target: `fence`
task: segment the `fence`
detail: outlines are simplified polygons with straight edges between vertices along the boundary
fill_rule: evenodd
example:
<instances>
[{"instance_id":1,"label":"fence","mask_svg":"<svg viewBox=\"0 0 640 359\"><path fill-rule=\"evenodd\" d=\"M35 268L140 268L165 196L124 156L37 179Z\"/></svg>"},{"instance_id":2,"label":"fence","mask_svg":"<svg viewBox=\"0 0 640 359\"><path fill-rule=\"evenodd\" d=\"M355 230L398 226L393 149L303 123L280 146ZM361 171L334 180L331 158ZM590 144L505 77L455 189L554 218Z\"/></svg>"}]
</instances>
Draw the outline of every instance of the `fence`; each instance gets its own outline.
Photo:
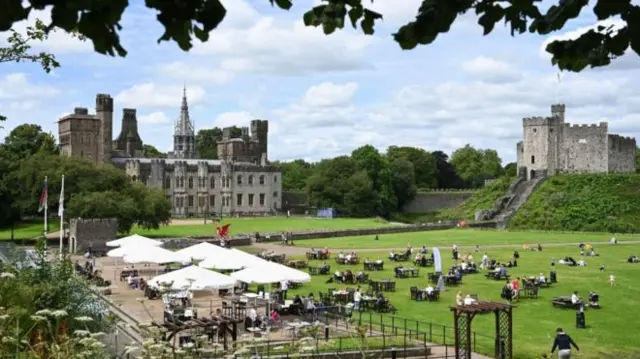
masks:
<instances>
[{"instance_id":1,"label":"fence","mask_svg":"<svg viewBox=\"0 0 640 359\"><path fill-rule=\"evenodd\" d=\"M358 327L365 329L368 336L382 335L405 336L414 340L422 340L426 343L435 343L445 346L455 346L455 333L453 327L373 312L358 312L352 313L348 307L340 306L323 308L322 310L303 315L304 320L311 321L319 321L328 326L352 330ZM495 354L495 338L487 335L472 332L472 350L477 353L491 355Z\"/></svg>"}]
</instances>

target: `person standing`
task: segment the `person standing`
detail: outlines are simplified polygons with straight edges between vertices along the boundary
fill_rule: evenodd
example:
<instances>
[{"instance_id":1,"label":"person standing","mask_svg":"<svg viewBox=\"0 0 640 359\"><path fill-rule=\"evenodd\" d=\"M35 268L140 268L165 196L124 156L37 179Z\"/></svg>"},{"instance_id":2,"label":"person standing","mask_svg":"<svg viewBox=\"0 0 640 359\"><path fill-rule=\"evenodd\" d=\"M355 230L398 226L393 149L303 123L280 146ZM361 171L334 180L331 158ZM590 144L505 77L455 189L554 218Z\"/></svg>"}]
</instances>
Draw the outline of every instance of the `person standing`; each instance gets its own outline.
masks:
<instances>
[{"instance_id":1,"label":"person standing","mask_svg":"<svg viewBox=\"0 0 640 359\"><path fill-rule=\"evenodd\" d=\"M282 299L285 300L287 299L288 287L289 282L285 280L281 282L281 288L280 286L282 297Z\"/></svg>"},{"instance_id":2,"label":"person standing","mask_svg":"<svg viewBox=\"0 0 640 359\"><path fill-rule=\"evenodd\" d=\"M552 355L557 348L558 350L558 359L570 359L572 354L571 347L572 345L577 351L581 351L578 346L572 339L569 335L564 332L562 328L557 328L557 334L551 351Z\"/></svg>"}]
</instances>

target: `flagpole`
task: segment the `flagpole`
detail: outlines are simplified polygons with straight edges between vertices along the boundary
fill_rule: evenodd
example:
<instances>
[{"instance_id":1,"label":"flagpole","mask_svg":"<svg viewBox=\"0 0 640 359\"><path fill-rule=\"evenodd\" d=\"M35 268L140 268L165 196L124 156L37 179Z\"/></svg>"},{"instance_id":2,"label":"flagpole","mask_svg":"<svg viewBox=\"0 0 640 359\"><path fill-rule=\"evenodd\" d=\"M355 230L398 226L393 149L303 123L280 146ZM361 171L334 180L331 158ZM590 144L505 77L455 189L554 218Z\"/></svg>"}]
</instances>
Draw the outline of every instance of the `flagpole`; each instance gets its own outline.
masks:
<instances>
[{"instance_id":1,"label":"flagpole","mask_svg":"<svg viewBox=\"0 0 640 359\"><path fill-rule=\"evenodd\" d=\"M62 175L61 186L61 191L59 205L60 226L59 243L60 258L62 261L63 255L63 251L64 229L64 181L65 177L66 176Z\"/></svg>"},{"instance_id":2,"label":"flagpole","mask_svg":"<svg viewBox=\"0 0 640 359\"><path fill-rule=\"evenodd\" d=\"M44 228L45 244L45 248L46 246L46 242L48 238L48 210L48 203L47 205L48 199L48 188L45 188L46 192L47 190L47 195L45 196L43 205L44 209ZM45 176L45 186L48 186L48 178L49 177Z\"/></svg>"}]
</instances>

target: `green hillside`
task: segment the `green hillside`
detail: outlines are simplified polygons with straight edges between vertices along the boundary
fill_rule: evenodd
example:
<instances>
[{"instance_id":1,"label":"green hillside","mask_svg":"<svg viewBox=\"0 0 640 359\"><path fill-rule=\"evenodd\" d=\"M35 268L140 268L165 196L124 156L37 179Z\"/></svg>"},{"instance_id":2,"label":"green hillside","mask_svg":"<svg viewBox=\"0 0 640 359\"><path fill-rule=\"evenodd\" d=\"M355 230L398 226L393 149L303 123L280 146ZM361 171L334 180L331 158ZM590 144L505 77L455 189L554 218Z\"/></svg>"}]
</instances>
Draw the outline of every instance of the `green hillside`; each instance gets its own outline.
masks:
<instances>
[{"instance_id":1,"label":"green hillside","mask_svg":"<svg viewBox=\"0 0 640 359\"><path fill-rule=\"evenodd\" d=\"M438 219L472 220L474 219L476 211L481 210L488 209L492 207L497 199L506 194L508 188L515 178L512 177L504 177L497 179L488 186L480 190L467 200L455 208L441 211L438 215Z\"/></svg>"},{"instance_id":2,"label":"green hillside","mask_svg":"<svg viewBox=\"0 0 640 359\"><path fill-rule=\"evenodd\" d=\"M509 227L513 229L528 229L574 231L623 232L640 232L640 174L582 174L580 175L559 175L548 178L532 195L528 201L522 206L509 223Z\"/></svg>"}]
</instances>

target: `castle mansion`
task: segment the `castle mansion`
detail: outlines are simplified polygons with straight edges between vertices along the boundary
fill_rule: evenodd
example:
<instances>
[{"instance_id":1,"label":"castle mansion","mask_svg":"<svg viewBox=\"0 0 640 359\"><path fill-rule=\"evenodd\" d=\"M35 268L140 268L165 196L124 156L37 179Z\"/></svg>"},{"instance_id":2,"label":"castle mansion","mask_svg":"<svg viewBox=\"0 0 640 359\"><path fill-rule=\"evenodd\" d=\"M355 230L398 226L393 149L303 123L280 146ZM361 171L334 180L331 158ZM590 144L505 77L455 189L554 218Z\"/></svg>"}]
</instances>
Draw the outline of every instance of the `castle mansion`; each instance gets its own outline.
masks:
<instances>
[{"instance_id":1,"label":"castle mansion","mask_svg":"<svg viewBox=\"0 0 640 359\"><path fill-rule=\"evenodd\" d=\"M529 180L538 177L560 173L636 172L636 139L608 133L608 122L601 122L597 125L571 125L565 122L565 104L551 105L551 117L532 117L523 119L523 141L517 143L517 165L519 175Z\"/></svg>"},{"instance_id":2,"label":"castle mansion","mask_svg":"<svg viewBox=\"0 0 640 359\"><path fill-rule=\"evenodd\" d=\"M268 120L251 120L251 129L243 127L241 138L231 138L231 128L224 128L222 140L217 145L219 160L207 160L198 158L194 125L189 114L186 90L183 95L180 115L175 125L173 137L173 151L169 152L168 159L144 158L143 143L139 134L135 109L123 109L122 126L117 139L113 139L113 117L114 103L111 95L97 94L95 114L90 114L87 108L75 108L74 113L61 118L58 122L60 150L62 155L82 157L100 163L111 163L125 171L135 181L142 181L147 187L163 188L173 205L173 215L179 217L213 215L264 215L280 209L282 191L281 170L269 164L267 158Z\"/></svg>"}]
</instances>

